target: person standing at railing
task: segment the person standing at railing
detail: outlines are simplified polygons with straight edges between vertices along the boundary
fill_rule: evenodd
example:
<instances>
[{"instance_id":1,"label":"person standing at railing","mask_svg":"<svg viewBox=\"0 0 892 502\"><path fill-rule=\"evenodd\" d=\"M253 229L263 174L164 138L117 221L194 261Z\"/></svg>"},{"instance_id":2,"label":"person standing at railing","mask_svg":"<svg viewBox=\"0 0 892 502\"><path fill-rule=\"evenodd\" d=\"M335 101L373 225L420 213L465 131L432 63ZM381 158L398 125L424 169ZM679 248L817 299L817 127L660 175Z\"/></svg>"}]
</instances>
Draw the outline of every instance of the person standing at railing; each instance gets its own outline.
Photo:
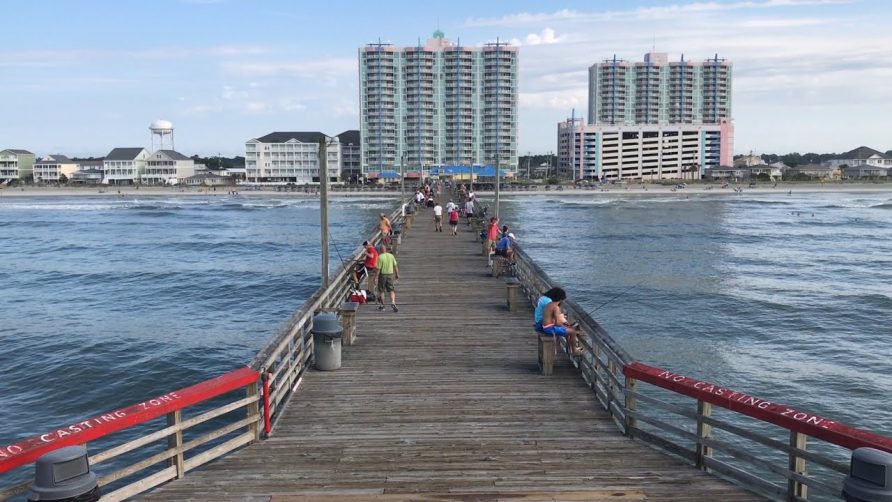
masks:
<instances>
[{"instance_id":1,"label":"person standing at railing","mask_svg":"<svg viewBox=\"0 0 892 502\"><path fill-rule=\"evenodd\" d=\"M392 227L391 222L385 213L380 213L379 229L382 235L382 241L385 241L389 243L389 236L391 235Z\"/></svg>"},{"instance_id":2,"label":"person standing at railing","mask_svg":"<svg viewBox=\"0 0 892 502\"><path fill-rule=\"evenodd\" d=\"M498 239L499 229L498 222L499 224L499 220L496 216L492 216L490 220L489 224L487 228L487 236L486 234L487 241L486 245L488 249L492 250L494 247Z\"/></svg>"},{"instance_id":3,"label":"person standing at railing","mask_svg":"<svg viewBox=\"0 0 892 502\"><path fill-rule=\"evenodd\" d=\"M383 298L385 293L390 293L391 305L392 312L399 312L396 303L396 295L395 282L399 280L399 272L397 262L393 254L390 253L387 245L381 243L381 251L378 257L378 281L377 294L378 310L382 312L385 308Z\"/></svg>"},{"instance_id":4,"label":"person standing at railing","mask_svg":"<svg viewBox=\"0 0 892 502\"><path fill-rule=\"evenodd\" d=\"M377 271L378 253L374 246L366 240L362 244L365 251L362 257L363 261L361 265L357 266L353 273L353 281L359 288L359 282L363 273L367 274L367 291L373 291L377 281Z\"/></svg>"}]
</instances>

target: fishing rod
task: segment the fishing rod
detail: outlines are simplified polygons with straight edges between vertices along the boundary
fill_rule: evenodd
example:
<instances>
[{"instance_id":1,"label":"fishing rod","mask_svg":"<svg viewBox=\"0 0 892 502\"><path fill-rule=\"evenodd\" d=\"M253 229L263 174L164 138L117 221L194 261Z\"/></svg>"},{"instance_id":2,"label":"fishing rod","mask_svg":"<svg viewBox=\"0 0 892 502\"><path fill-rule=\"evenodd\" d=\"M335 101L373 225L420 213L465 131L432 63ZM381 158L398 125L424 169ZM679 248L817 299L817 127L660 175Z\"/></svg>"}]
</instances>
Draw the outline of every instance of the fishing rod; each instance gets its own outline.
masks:
<instances>
[{"instance_id":1,"label":"fishing rod","mask_svg":"<svg viewBox=\"0 0 892 502\"><path fill-rule=\"evenodd\" d=\"M631 290L639 286L647 281L647 279L642 279L642 280L633 285L628 287L624 289L619 293L587 312L590 317L592 314L608 304L621 297L626 293Z\"/></svg>"},{"instance_id":2,"label":"fishing rod","mask_svg":"<svg viewBox=\"0 0 892 502\"><path fill-rule=\"evenodd\" d=\"M329 239L331 243L335 249L338 256L341 262L343 267L346 269L347 267L346 263L340 253L337 245L335 240L334 240L332 235L330 231L329 233Z\"/></svg>"}]
</instances>

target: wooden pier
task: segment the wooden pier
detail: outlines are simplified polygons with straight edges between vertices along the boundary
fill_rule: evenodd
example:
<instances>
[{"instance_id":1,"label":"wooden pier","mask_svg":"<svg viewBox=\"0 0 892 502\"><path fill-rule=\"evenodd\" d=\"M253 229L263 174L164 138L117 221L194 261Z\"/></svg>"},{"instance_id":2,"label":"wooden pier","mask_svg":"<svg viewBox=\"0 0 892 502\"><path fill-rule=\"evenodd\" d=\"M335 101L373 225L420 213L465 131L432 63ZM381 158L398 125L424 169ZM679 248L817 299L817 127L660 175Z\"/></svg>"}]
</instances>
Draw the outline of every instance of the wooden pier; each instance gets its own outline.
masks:
<instances>
[{"instance_id":1,"label":"wooden pier","mask_svg":"<svg viewBox=\"0 0 892 502\"><path fill-rule=\"evenodd\" d=\"M553 376L540 376L537 363L537 339L532 329L532 312L526 303L514 313L507 310L505 281L490 276L479 243L465 224L454 238L445 224L443 233L434 233L430 209L420 212L399 248L398 313L363 304L357 313L355 345L343 347L342 368L332 372L306 371L268 438L225 456L144 496L148 500L255 500L260 501L365 500L757 500L758 496L623 435L566 355L558 354Z\"/></svg>"}]
</instances>

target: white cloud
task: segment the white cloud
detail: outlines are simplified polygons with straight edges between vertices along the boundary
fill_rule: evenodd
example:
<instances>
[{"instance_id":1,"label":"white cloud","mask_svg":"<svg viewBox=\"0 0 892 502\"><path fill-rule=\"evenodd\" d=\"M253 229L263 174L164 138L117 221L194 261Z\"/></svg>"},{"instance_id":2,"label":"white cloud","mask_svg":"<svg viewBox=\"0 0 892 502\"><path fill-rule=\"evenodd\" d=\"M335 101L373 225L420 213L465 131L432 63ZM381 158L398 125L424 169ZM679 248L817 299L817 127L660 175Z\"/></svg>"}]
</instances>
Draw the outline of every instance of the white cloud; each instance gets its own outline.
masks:
<instances>
[{"instance_id":1,"label":"white cloud","mask_svg":"<svg viewBox=\"0 0 892 502\"><path fill-rule=\"evenodd\" d=\"M131 62L135 60L143 61L148 60L170 60L213 57L255 56L269 52L267 48L250 45L241 46L233 45L225 45L212 47L186 47L174 46L151 48L121 50L115 49L84 49L80 48L66 49L48 49L0 52L0 66L41 67L75 66L92 61Z\"/></svg>"},{"instance_id":2,"label":"white cloud","mask_svg":"<svg viewBox=\"0 0 892 502\"><path fill-rule=\"evenodd\" d=\"M221 67L224 72L228 74L260 77L279 76L288 76L312 78L323 76L328 77L340 77L356 75L358 66L355 58L326 58L318 60L286 61L257 61L237 62L229 61L222 63Z\"/></svg>"},{"instance_id":3,"label":"white cloud","mask_svg":"<svg viewBox=\"0 0 892 502\"><path fill-rule=\"evenodd\" d=\"M295 98L285 97L287 98L281 98L278 102L278 106L281 111L289 112L302 111L307 109L306 105L301 102Z\"/></svg>"},{"instance_id":4,"label":"white cloud","mask_svg":"<svg viewBox=\"0 0 892 502\"><path fill-rule=\"evenodd\" d=\"M751 29L778 29L811 26L816 26L834 24L836 20L813 18L803 18L799 19L759 19L747 20L739 23L739 27Z\"/></svg>"},{"instance_id":5,"label":"white cloud","mask_svg":"<svg viewBox=\"0 0 892 502\"><path fill-rule=\"evenodd\" d=\"M572 109L576 109L577 116L584 115L584 110L587 106L587 94L586 90L575 89L571 91L520 92L518 97L520 106L525 108L534 109L547 109L565 112L569 116ZM552 125L556 125L557 121Z\"/></svg>"},{"instance_id":6,"label":"white cloud","mask_svg":"<svg viewBox=\"0 0 892 502\"><path fill-rule=\"evenodd\" d=\"M510 43L517 46L524 45L547 45L559 43L565 39L565 37L557 37L554 30L550 28L546 28L538 33L531 33L526 36L523 42L516 38L511 39Z\"/></svg>"},{"instance_id":7,"label":"white cloud","mask_svg":"<svg viewBox=\"0 0 892 502\"><path fill-rule=\"evenodd\" d=\"M470 18L464 22L466 27L507 26L512 26L532 24L539 24L545 22L567 20L575 20L586 15L577 11L568 9L564 9L551 13L527 13L527 12L512 14L495 18Z\"/></svg>"},{"instance_id":8,"label":"white cloud","mask_svg":"<svg viewBox=\"0 0 892 502\"><path fill-rule=\"evenodd\" d=\"M267 111L269 107L267 103L261 102L249 102L244 105L245 111L252 114L257 113L262 113Z\"/></svg>"},{"instance_id":9,"label":"white cloud","mask_svg":"<svg viewBox=\"0 0 892 502\"><path fill-rule=\"evenodd\" d=\"M755 1L719 2L715 1L683 3L652 7L641 7L629 10L587 12L568 9L563 9L550 13L535 13L525 12L496 17L482 18L469 18L463 24L467 27L483 27L500 26L505 27L520 26L559 21L585 22L597 20L640 19L649 19L733 10L750 9L768 9L780 7L796 7L847 4L853 3L858 0L762 0Z\"/></svg>"}]
</instances>

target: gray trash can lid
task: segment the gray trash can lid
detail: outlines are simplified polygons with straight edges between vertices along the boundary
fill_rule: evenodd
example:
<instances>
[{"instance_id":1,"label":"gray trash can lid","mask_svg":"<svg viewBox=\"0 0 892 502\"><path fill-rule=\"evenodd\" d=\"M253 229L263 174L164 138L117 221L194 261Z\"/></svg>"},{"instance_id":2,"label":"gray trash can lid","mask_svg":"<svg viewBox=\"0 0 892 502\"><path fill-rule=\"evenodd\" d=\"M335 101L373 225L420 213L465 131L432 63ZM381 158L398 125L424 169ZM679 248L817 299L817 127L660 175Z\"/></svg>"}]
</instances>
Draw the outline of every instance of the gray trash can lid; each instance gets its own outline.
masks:
<instances>
[{"instance_id":1,"label":"gray trash can lid","mask_svg":"<svg viewBox=\"0 0 892 502\"><path fill-rule=\"evenodd\" d=\"M87 455L87 448L81 445L60 448L42 456L36 461L35 482L29 487L28 500L56 500L72 498L88 493L98 485L96 474L90 470Z\"/></svg>"},{"instance_id":2,"label":"gray trash can lid","mask_svg":"<svg viewBox=\"0 0 892 502\"><path fill-rule=\"evenodd\" d=\"M323 312L314 316L312 332L313 334L333 336L338 336L342 333L343 329L336 314L327 312Z\"/></svg>"}]
</instances>

